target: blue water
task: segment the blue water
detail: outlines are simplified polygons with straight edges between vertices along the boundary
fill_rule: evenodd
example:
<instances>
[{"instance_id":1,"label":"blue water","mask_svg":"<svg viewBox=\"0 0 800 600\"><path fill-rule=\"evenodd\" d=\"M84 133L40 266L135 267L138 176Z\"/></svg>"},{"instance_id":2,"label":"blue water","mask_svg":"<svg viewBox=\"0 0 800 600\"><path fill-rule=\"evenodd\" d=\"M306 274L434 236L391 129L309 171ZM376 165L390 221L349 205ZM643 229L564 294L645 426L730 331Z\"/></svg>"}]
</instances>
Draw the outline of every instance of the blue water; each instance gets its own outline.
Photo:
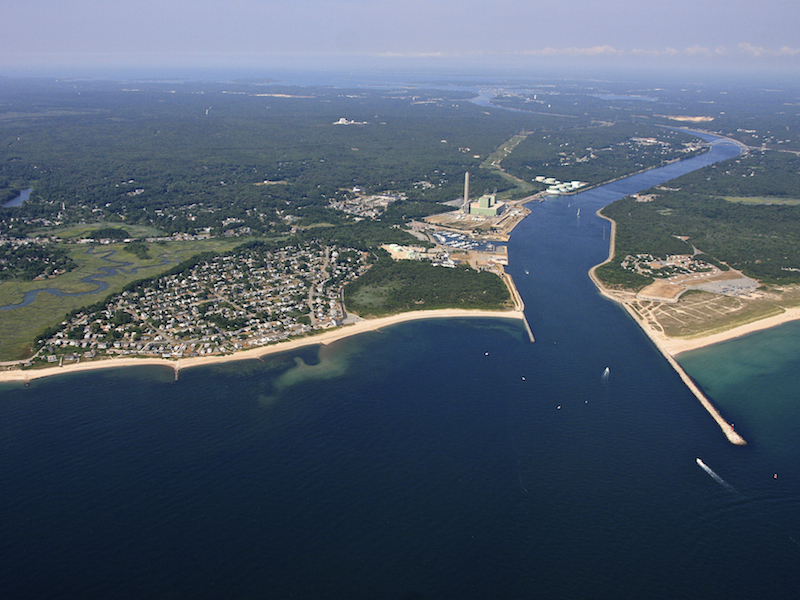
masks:
<instances>
[{"instance_id":1,"label":"blue water","mask_svg":"<svg viewBox=\"0 0 800 600\"><path fill-rule=\"evenodd\" d=\"M686 370L710 396L714 398L745 439L751 440L770 456L776 473L796 471L800 447L797 434L800 429L800 322L792 322L784 325L713 346L680 355L679 360Z\"/></svg>"},{"instance_id":2,"label":"blue water","mask_svg":"<svg viewBox=\"0 0 800 600\"><path fill-rule=\"evenodd\" d=\"M34 303L40 293L48 293L59 297L82 296L101 293L109 288L109 283L104 278L112 277L120 273L135 274L141 269L145 269L163 265L169 262L163 255L161 263L144 267L135 267L125 270L134 263L113 260L111 256L116 255L115 251L101 258L115 266L97 268L99 272L81 278L80 282L95 285L94 289L82 292L66 292L57 288L42 288L31 290L25 293L21 302L7 305L0 306L0 311L16 309L26 307ZM92 253L95 248L90 248L86 253Z\"/></svg>"},{"instance_id":3,"label":"blue water","mask_svg":"<svg viewBox=\"0 0 800 600\"><path fill-rule=\"evenodd\" d=\"M68 375L5 388L0 395L0 575L5 595L14 598L453 598L794 598L800 590L800 471L792 448L770 445L750 421L749 411L731 408L750 445L733 447L626 312L596 293L585 272L607 255L608 224L592 213L611 199L664 180L693 165L681 164L572 196L530 205L533 213L516 229L509 243L511 268L537 341L532 344L518 321L498 319L456 319L406 323L324 346L213 367L184 369L176 382L170 369L141 367ZM736 155L735 147L717 145L716 156ZM697 465L698 456L729 488ZM715 157L693 159L695 166Z\"/></svg>"},{"instance_id":4,"label":"blue water","mask_svg":"<svg viewBox=\"0 0 800 600\"><path fill-rule=\"evenodd\" d=\"M23 203L28 200L32 192L32 188L28 188L21 191L19 195L15 198L3 204L3 208L17 207L22 206Z\"/></svg>"}]
</instances>

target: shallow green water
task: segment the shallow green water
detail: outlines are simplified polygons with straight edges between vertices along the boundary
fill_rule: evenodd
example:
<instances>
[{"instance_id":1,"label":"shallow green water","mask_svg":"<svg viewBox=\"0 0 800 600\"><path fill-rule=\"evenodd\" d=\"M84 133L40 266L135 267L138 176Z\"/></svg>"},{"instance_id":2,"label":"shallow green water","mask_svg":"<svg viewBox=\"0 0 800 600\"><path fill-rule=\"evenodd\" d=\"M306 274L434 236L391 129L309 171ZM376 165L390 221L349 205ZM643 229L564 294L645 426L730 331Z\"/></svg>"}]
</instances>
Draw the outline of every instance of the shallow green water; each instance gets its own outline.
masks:
<instances>
[{"instance_id":1,"label":"shallow green water","mask_svg":"<svg viewBox=\"0 0 800 600\"><path fill-rule=\"evenodd\" d=\"M679 356L679 362L707 393L725 416L747 440L772 456L778 467L788 468L796 465L800 456L800 352L800 322L795 322L687 353Z\"/></svg>"}]
</instances>

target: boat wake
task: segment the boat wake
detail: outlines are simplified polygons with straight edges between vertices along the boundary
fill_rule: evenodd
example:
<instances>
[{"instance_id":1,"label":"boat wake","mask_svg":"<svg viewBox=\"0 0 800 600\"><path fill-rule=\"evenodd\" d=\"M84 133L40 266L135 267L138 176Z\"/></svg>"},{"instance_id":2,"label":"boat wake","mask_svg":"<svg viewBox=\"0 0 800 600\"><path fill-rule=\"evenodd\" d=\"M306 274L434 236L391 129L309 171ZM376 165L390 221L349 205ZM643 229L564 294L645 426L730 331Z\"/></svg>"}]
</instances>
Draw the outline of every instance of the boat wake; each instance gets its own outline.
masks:
<instances>
[{"instance_id":1,"label":"boat wake","mask_svg":"<svg viewBox=\"0 0 800 600\"><path fill-rule=\"evenodd\" d=\"M724 487L728 490L734 493L738 493L738 491L718 475L699 458L697 458L696 461L699 466L710 476L718 483Z\"/></svg>"}]
</instances>

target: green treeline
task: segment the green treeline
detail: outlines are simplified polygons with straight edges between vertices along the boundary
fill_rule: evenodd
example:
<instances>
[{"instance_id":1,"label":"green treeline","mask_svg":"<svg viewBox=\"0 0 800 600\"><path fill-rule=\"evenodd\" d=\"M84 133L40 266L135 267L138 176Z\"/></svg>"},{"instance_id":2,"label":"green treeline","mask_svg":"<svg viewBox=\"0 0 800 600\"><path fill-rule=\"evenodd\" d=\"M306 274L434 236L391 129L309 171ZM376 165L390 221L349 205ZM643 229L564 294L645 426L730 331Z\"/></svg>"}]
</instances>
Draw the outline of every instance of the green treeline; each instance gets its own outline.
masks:
<instances>
[{"instance_id":1,"label":"green treeline","mask_svg":"<svg viewBox=\"0 0 800 600\"><path fill-rule=\"evenodd\" d=\"M479 272L467 267L448 268L435 266L425 262L404 260L394 261L387 256L382 256L366 273L345 287L345 303L348 309L360 315L382 315L409 310L432 309L457 307L461 308L500 309L507 308L511 298L503 281L493 273Z\"/></svg>"},{"instance_id":2,"label":"green treeline","mask_svg":"<svg viewBox=\"0 0 800 600\"><path fill-rule=\"evenodd\" d=\"M347 225L316 227L304 230L299 230L290 239L306 242L317 241L330 245L338 245L364 251L373 250L381 245L390 243L420 245L429 245L422 242L408 233L396 227L386 227L384 223L365 220Z\"/></svg>"},{"instance_id":3,"label":"green treeline","mask_svg":"<svg viewBox=\"0 0 800 600\"><path fill-rule=\"evenodd\" d=\"M800 207L785 205L749 205L730 202L719 198L685 192L650 190L655 193L654 201L638 202L630 196L605 207L601 213L617 222L616 250L613 262L598 269L598 274L604 282L632 287L647 284L646 278L623 270L619 265L626 256L641 253L664 257L668 254L692 254L695 248L702 252L706 261L718 265L724 263L764 283L787 283L800 282L800 217ZM669 184L685 183L683 177ZM689 238L686 243L676 236Z\"/></svg>"},{"instance_id":4,"label":"green treeline","mask_svg":"<svg viewBox=\"0 0 800 600\"><path fill-rule=\"evenodd\" d=\"M753 197L800 198L800 157L792 153L771 151L767 152L751 151L744 157L708 166L670 182L669 186L696 193L728 197Z\"/></svg>"},{"instance_id":5,"label":"green treeline","mask_svg":"<svg viewBox=\"0 0 800 600\"><path fill-rule=\"evenodd\" d=\"M579 180L588 183L597 184L647 168L659 166L668 161L689 156L684 150L683 143L693 140L687 134L638 122L620 122L610 125L532 133L515 148L512 154L502 160L503 169L527 182L538 176L553 177L562 181ZM659 141L651 142L637 141L651 138Z\"/></svg>"},{"instance_id":6,"label":"green treeline","mask_svg":"<svg viewBox=\"0 0 800 600\"><path fill-rule=\"evenodd\" d=\"M619 256L617 253L612 261L598 267L595 271L596 276L608 287L638 290L648 285L655 280L651 277L646 276L623 269L620 264L626 255Z\"/></svg>"}]
</instances>

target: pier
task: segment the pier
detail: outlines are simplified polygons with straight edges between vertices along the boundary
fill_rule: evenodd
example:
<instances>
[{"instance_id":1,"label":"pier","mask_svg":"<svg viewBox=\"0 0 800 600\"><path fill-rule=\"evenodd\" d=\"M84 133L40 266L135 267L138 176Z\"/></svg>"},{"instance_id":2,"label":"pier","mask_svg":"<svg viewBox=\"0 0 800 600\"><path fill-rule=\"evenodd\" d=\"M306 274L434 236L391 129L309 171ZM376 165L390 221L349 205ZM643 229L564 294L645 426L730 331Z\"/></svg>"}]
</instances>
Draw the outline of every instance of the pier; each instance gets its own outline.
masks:
<instances>
[{"instance_id":1,"label":"pier","mask_svg":"<svg viewBox=\"0 0 800 600\"><path fill-rule=\"evenodd\" d=\"M524 314L524 303L510 274L502 270L501 277L506 285L511 295L514 306L514 311L520 314L525 328L531 342L534 343L535 341L534 335Z\"/></svg>"},{"instance_id":2,"label":"pier","mask_svg":"<svg viewBox=\"0 0 800 600\"><path fill-rule=\"evenodd\" d=\"M734 429L732 425L726 421L707 397L703 393L696 384L672 356L668 353L659 347L659 349L681 378L707 411L717 423L730 442L735 445L746 445L747 443Z\"/></svg>"}]
</instances>

